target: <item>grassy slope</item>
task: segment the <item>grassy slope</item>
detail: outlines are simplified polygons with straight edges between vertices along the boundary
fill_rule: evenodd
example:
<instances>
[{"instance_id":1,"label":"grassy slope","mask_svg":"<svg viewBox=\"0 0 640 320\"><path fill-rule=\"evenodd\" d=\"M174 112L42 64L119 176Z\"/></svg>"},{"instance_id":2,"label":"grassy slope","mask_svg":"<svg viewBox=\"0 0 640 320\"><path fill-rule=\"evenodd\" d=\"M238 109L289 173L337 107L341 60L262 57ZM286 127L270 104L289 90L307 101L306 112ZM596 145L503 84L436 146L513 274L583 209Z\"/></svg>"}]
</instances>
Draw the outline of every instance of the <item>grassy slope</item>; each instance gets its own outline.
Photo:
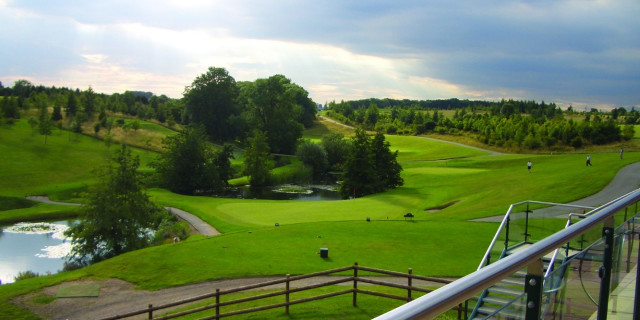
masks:
<instances>
[{"instance_id":1,"label":"grassy slope","mask_svg":"<svg viewBox=\"0 0 640 320\"><path fill-rule=\"evenodd\" d=\"M64 131L54 130L52 135L48 137L45 145L43 136L33 133L26 120L23 119L10 126L3 125L0 134L0 195L22 197L28 194L49 194L68 189L79 188L94 181L93 170L103 164L108 156L114 151L115 146L108 148L101 142L89 137ZM133 149L134 155L140 156L142 167L146 166L153 157L153 152Z\"/></svg>"},{"instance_id":2,"label":"grassy slope","mask_svg":"<svg viewBox=\"0 0 640 320\"><path fill-rule=\"evenodd\" d=\"M404 168L405 186L385 193L347 201L296 202L288 201L244 200L178 196L163 190L151 190L150 194L157 202L182 208L199 216L227 234L210 238L194 237L189 241L132 252L72 273L65 273L0 287L0 307L15 308L6 303L7 299L19 292L37 289L46 283L53 283L76 277L121 278L151 289L211 279L266 274L304 273L349 265L356 261L362 265L402 271L412 266L416 274L451 276L463 275L474 269L496 229L496 224L464 222L469 218L503 214L510 203L530 199L565 202L591 194L603 187L624 164L640 160L640 153L629 151L621 162L616 153L592 154L594 167L584 167L584 155L509 155L489 156L484 152L414 137L388 137L393 149L399 149L399 159ZM46 146L38 146L41 136L31 137L26 121L20 121L10 129L12 133L0 137L0 154L21 153L2 162L13 172L2 171L0 181L11 181L0 187L0 194L19 196L29 193L46 193L91 181L90 165L101 162L107 151L103 144L81 135L73 145L67 141L66 134L50 137ZM41 175L27 174L43 165L39 158L56 163L70 153L78 162L51 168L59 171L71 165L78 168L74 175L61 177L43 170ZM319 247L329 247L331 259L323 260L316 255ZM426 212L425 209L451 202L459 202L439 212ZM20 184L11 174L21 169L29 179ZM36 207L13 211L12 216L20 216L21 210L46 211L50 209ZM401 216L409 211L416 215L415 222L405 221ZM526 161L533 160L533 174L526 173ZM151 154L143 153L143 164L151 158ZM42 149L54 146L66 152ZM441 249L445 244L457 253ZM371 217L373 222L365 223L365 217Z\"/></svg>"}]
</instances>

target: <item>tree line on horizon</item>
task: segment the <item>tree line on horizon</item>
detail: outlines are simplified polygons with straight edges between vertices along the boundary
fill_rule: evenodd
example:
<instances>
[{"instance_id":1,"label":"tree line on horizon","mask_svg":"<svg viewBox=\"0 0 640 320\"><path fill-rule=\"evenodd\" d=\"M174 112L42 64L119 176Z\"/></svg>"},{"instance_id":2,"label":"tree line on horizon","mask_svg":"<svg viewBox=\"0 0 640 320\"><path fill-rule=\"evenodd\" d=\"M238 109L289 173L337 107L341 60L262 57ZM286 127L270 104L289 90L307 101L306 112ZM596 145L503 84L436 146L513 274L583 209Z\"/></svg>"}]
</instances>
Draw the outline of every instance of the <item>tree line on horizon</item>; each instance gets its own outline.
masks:
<instances>
[{"instance_id":1,"label":"tree line on horizon","mask_svg":"<svg viewBox=\"0 0 640 320\"><path fill-rule=\"evenodd\" d=\"M633 124L640 124L640 113L635 109L615 108L608 113L593 109L587 112L577 112L570 106L565 112L554 103L529 101L503 100L498 102L475 101L452 99L427 102L408 100L378 99L364 99L366 100L333 102L327 103L328 115L348 124L389 134L415 134L436 133L457 135L470 134L482 143L495 146L528 150L561 148L566 147L580 148L590 144L600 145L615 142L630 140L634 134ZM455 110L454 116L444 116L443 110ZM573 120L575 115L584 117L581 121Z\"/></svg>"}]
</instances>

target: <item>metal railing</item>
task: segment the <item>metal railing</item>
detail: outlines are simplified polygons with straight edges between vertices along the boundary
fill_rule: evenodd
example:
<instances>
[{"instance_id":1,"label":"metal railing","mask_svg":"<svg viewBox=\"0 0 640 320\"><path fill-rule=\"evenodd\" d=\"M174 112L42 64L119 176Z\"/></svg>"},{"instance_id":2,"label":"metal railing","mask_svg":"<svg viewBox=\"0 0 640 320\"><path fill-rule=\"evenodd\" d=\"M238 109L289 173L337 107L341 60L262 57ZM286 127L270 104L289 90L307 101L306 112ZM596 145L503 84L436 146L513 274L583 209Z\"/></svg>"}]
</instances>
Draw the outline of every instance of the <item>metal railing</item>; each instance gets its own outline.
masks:
<instances>
[{"instance_id":1,"label":"metal railing","mask_svg":"<svg viewBox=\"0 0 640 320\"><path fill-rule=\"evenodd\" d=\"M547 254L600 225L613 225L614 214L636 203L634 215L637 213L637 204L640 199L640 188L627 194L588 213L588 217L531 245L531 246L483 267L492 248L496 243L498 236L494 237L487 253L483 258L480 269L437 290L375 318L376 320L397 319L432 319L459 304L464 302L503 279L526 267L530 269L541 269L535 267L542 259ZM507 215L500 225L500 229L504 228L509 220L508 216L513 208L512 204ZM606 304L598 309L600 319L600 309L606 310ZM527 284L534 283L527 279Z\"/></svg>"}]
</instances>

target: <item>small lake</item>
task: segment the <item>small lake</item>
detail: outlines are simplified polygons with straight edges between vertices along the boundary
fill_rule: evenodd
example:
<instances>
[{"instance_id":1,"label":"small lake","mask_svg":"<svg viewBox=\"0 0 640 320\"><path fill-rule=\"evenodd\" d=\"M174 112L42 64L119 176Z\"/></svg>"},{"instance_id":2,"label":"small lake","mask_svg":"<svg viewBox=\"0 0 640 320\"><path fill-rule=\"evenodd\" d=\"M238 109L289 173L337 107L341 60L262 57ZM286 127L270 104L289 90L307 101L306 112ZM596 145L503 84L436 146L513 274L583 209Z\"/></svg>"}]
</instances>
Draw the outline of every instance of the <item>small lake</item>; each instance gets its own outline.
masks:
<instances>
[{"instance_id":1,"label":"small lake","mask_svg":"<svg viewBox=\"0 0 640 320\"><path fill-rule=\"evenodd\" d=\"M14 277L20 273L28 270L42 275L49 273L53 274L62 270L65 256L71 251L71 243L70 239L64 237L63 232L67 229L71 222L69 221L57 221L55 222L19 223L12 225L0 227L0 281L4 284L14 282Z\"/></svg>"},{"instance_id":2,"label":"small lake","mask_svg":"<svg viewBox=\"0 0 640 320\"><path fill-rule=\"evenodd\" d=\"M234 198L245 199L259 199L282 200L320 201L327 200L341 200L337 185L313 185L309 186L287 185L281 185L273 187L254 187L248 186L229 188L223 193L214 195L214 197Z\"/></svg>"}]
</instances>

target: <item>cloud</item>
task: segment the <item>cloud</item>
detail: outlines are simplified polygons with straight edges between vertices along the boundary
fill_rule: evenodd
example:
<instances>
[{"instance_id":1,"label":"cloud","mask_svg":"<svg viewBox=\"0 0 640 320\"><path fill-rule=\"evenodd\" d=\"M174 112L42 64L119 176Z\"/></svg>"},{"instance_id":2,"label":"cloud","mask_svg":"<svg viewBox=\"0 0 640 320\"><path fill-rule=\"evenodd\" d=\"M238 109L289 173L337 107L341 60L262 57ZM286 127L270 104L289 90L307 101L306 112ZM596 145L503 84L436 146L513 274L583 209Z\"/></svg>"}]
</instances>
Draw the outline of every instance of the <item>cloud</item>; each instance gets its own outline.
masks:
<instances>
[{"instance_id":1,"label":"cloud","mask_svg":"<svg viewBox=\"0 0 640 320\"><path fill-rule=\"evenodd\" d=\"M157 91L179 98L184 87L210 66L224 67L238 80L251 80L280 73L306 88L316 101L384 97L429 99L454 97L480 99L517 98L599 105L640 105L640 33L640 22L634 13L640 12L640 3L634 0L606 1L464 1L369 1L365 2L327 1L322 2L267 0L258 2L242 0L204 1L171 0L159 1L116 1L14 2L0 0L0 41L6 45L0 48L0 78L5 82L15 78L61 79L78 87L87 88L89 80L97 91L103 82L105 87Z\"/></svg>"}]
</instances>

